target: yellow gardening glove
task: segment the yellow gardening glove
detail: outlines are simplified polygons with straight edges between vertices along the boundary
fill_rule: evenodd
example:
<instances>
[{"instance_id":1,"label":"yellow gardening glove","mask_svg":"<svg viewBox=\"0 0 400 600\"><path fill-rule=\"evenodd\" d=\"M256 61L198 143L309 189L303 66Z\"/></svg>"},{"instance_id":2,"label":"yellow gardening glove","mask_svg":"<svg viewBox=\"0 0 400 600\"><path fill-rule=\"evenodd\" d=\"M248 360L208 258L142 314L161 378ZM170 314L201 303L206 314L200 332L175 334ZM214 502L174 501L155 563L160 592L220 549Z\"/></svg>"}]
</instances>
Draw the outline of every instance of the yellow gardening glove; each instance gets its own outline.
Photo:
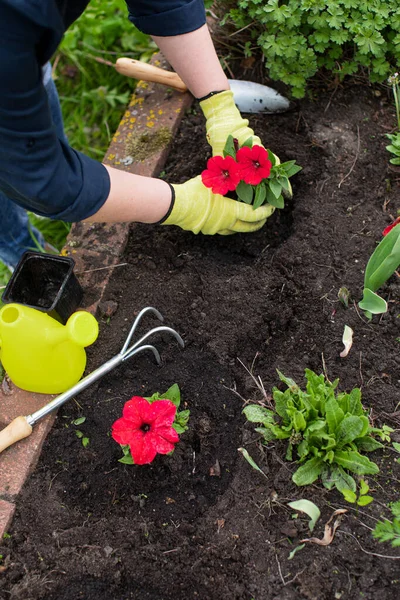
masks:
<instances>
[{"instance_id":1,"label":"yellow gardening glove","mask_svg":"<svg viewBox=\"0 0 400 600\"><path fill-rule=\"evenodd\" d=\"M232 90L228 90L216 94L200 102L200 106L206 119L206 123L207 139L212 148L212 152L213 156L223 154L223 150L228 136L231 135L238 140L240 147L248 138L253 137L253 145L262 145L260 138L255 136L254 132L249 126L249 121L241 116L241 114L234 102Z\"/></svg>"},{"instance_id":2,"label":"yellow gardening glove","mask_svg":"<svg viewBox=\"0 0 400 600\"><path fill-rule=\"evenodd\" d=\"M172 211L162 224L167 225L176 225L185 230L191 231L196 234L200 232L206 235L212 235L216 234L227 235L239 232L250 232L258 230L265 224L266 220L275 210L271 205L265 205L255 210L249 205L217 194L213 194L210 188L205 187L201 179L201 175L182 184L175 184L171 186L175 194L175 198Z\"/></svg>"},{"instance_id":3,"label":"yellow gardening glove","mask_svg":"<svg viewBox=\"0 0 400 600\"><path fill-rule=\"evenodd\" d=\"M243 118L234 101L232 91L228 90L216 94L200 102L200 106L206 119L206 125L207 139L212 148L212 155L223 155L223 151L228 137L230 135L237 139L240 146L251 137L253 140L253 145L263 145L260 139L249 126L249 121ZM284 194L292 198L292 189L289 181L289 191ZM280 164L280 160L274 153L276 164Z\"/></svg>"}]
</instances>

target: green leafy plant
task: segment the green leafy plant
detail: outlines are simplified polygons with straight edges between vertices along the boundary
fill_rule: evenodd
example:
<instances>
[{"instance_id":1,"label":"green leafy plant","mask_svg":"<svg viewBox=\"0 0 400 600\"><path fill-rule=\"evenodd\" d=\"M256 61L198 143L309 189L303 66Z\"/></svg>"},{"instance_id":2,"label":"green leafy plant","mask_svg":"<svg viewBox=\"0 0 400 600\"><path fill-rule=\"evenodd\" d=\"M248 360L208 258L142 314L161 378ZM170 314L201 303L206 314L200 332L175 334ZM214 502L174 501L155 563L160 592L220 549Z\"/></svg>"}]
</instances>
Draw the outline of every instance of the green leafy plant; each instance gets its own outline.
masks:
<instances>
[{"instance_id":1,"label":"green leafy plant","mask_svg":"<svg viewBox=\"0 0 400 600\"><path fill-rule=\"evenodd\" d=\"M269 76L290 86L295 97L304 97L307 80L316 74L320 68L331 72L341 79L362 70L371 82L383 82L393 70L393 65L400 63L400 16L397 0L376 0L362 3L357 0L283 0L216 0L214 9L224 14L223 23L229 21L242 34L234 39L244 41L240 44L236 42L245 56L249 56L257 50L261 50Z\"/></svg>"},{"instance_id":2,"label":"green leafy plant","mask_svg":"<svg viewBox=\"0 0 400 600\"><path fill-rule=\"evenodd\" d=\"M356 492L350 489L343 489L342 493L346 501L350 503L355 504L358 506L366 506L370 504L373 500L372 496L368 495L369 489L370 489L368 484L363 478L360 482L360 487L358 496Z\"/></svg>"},{"instance_id":3,"label":"green leafy plant","mask_svg":"<svg viewBox=\"0 0 400 600\"><path fill-rule=\"evenodd\" d=\"M393 518L392 520L386 519L377 523L372 533L373 537L380 542L390 542L393 547L400 547L400 500L391 504L390 508Z\"/></svg>"},{"instance_id":4,"label":"green leafy plant","mask_svg":"<svg viewBox=\"0 0 400 600\"><path fill-rule=\"evenodd\" d=\"M371 319L373 314L379 314L387 312L387 302L375 292L393 275L400 265L400 222L396 221L394 225L385 229L383 233L384 237L380 242L371 256L367 264L364 277L364 284L363 297L358 306L363 310L367 318Z\"/></svg>"},{"instance_id":5,"label":"green leafy plant","mask_svg":"<svg viewBox=\"0 0 400 600\"><path fill-rule=\"evenodd\" d=\"M355 388L349 393L336 391L339 381L330 382L324 377L306 368L305 375L307 381L306 390L302 390L295 382L278 371L279 378L288 388L283 392L273 387L274 410L258 405L249 405L244 408L244 414L250 422L262 424L256 430L267 444L273 440L288 440L286 459L291 461L296 457L300 465L291 478L298 486L310 485L319 478L327 489L335 487L341 492L345 489L356 490L356 482L351 473L361 476L380 472L378 466L363 454L384 447L381 443L373 437L367 411L362 406L360 388Z\"/></svg>"}]
</instances>

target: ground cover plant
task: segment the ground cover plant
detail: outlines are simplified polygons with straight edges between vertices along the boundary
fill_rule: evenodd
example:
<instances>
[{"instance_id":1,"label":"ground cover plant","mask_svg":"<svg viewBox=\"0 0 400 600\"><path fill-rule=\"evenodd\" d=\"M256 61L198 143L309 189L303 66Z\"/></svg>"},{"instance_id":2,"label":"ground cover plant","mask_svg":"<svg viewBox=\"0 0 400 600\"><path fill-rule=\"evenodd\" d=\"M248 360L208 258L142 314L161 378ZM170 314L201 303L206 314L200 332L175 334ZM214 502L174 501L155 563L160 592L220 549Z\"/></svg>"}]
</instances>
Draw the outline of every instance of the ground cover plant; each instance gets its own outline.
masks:
<instances>
[{"instance_id":1,"label":"ground cover plant","mask_svg":"<svg viewBox=\"0 0 400 600\"><path fill-rule=\"evenodd\" d=\"M133 226L125 254L106 292L100 314L100 337L88 351L90 371L117 352L137 312L147 305L156 306L185 340L183 351L162 338L156 342L163 361L160 368L145 354L123 365L63 407L46 442L41 460L19 499L15 520L0 548L4 570L0 584L0 594L28 600L123 599L140 597L158 600L185 598L250 600L358 598L392 600L398 597L398 548L391 543L396 539L398 490L400 467L395 443L400 443L398 410L399 293L397 274L393 273L379 290L389 310L368 320L358 306L363 294L365 268L385 230L396 218L400 175L389 162L386 134L396 121L392 97L376 96L372 88L355 84L319 93L318 102L303 99L291 113L251 117L251 124L264 142L283 162L295 160L303 169L292 178L294 196L274 212L263 229L251 235L199 237L172 227ZM293 446L291 460L285 460L288 440L273 439L266 444L242 412L248 405L264 403L272 411L274 387L284 395L288 385L278 380L277 369L301 388L306 368L320 381L340 382L329 394L353 397L361 424L368 418L369 435L382 445L367 456L380 470L365 474L350 472L356 484L355 497L323 486L317 478L311 485L299 486L291 479L301 464ZM190 410L190 419L171 455L157 455L149 465L121 464L121 445L112 438L112 424L120 418L124 404L134 396L151 397L155 390L166 390L177 382L183 398L179 410ZM210 156L201 113L195 104L182 124L164 172L168 180L182 182L203 170ZM307 499L321 512L310 535L309 516L297 504ZM342 341L346 325L354 334L344 357ZM384 522L384 534L375 538L371 531ZM243 457L248 453L262 473L255 471ZM363 506L367 495L374 500Z\"/></svg>"},{"instance_id":2,"label":"ground cover plant","mask_svg":"<svg viewBox=\"0 0 400 600\"><path fill-rule=\"evenodd\" d=\"M232 41L241 39L240 47L249 57L261 50L269 77L289 85L295 97L304 97L308 80L321 70L336 74L339 79L362 72L371 82L383 82L400 62L400 16L397 0L376 0L366 3L360 3L355 0L326 1L322 0L288 0L283 2L279 0L238 0L230 2L219 0L215 3L225 21L233 23Z\"/></svg>"}]
</instances>

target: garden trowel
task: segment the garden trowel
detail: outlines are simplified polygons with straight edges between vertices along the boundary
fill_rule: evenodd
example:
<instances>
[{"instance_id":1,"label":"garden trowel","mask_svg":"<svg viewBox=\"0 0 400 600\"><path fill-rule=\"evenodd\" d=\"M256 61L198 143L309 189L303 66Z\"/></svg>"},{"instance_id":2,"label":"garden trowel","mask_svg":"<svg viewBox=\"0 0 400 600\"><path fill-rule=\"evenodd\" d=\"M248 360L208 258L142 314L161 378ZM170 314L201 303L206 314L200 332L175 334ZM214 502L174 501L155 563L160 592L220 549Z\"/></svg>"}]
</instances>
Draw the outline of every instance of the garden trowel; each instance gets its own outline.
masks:
<instances>
[{"instance_id":1,"label":"garden trowel","mask_svg":"<svg viewBox=\"0 0 400 600\"><path fill-rule=\"evenodd\" d=\"M263 113L267 114L285 112L291 107L290 101L279 93L274 89L254 82L237 80L228 80L234 96L235 103L240 111L246 113ZM177 73L154 66L150 64L128 58L120 58L116 61L115 68L119 73L132 78L145 81L164 84L171 88L184 92L188 90L186 86Z\"/></svg>"}]
</instances>

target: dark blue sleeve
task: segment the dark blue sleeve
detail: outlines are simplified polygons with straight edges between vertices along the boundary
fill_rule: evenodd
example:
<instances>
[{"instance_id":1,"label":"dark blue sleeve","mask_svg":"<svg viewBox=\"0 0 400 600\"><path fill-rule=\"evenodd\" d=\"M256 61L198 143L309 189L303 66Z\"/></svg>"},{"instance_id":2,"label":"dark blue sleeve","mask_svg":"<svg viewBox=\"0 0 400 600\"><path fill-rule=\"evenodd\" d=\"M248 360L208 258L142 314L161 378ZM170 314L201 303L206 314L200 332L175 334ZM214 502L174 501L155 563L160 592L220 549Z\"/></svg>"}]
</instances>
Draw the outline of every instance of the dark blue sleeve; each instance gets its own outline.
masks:
<instances>
[{"instance_id":1,"label":"dark blue sleeve","mask_svg":"<svg viewBox=\"0 0 400 600\"><path fill-rule=\"evenodd\" d=\"M42 80L42 68L36 52L45 45L50 31L49 27L39 25L2 2L0 8L0 190L18 204L38 214L70 222L82 220L96 213L107 199L110 189L109 175L104 166L76 151L58 139L52 121L46 92Z\"/></svg>"},{"instance_id":2,"label":"dark blue sleeve","mask_svg":"<svg viewBox=\"0 0 400 600\"><path fill-rule=\"evenodd\" d=\"M198 29L206 23L205 9L203 0L126 0L128 7L130 19L138 29L147 34L159 36L172 36L187 33Z\"/></svg>"}]
</instances>

